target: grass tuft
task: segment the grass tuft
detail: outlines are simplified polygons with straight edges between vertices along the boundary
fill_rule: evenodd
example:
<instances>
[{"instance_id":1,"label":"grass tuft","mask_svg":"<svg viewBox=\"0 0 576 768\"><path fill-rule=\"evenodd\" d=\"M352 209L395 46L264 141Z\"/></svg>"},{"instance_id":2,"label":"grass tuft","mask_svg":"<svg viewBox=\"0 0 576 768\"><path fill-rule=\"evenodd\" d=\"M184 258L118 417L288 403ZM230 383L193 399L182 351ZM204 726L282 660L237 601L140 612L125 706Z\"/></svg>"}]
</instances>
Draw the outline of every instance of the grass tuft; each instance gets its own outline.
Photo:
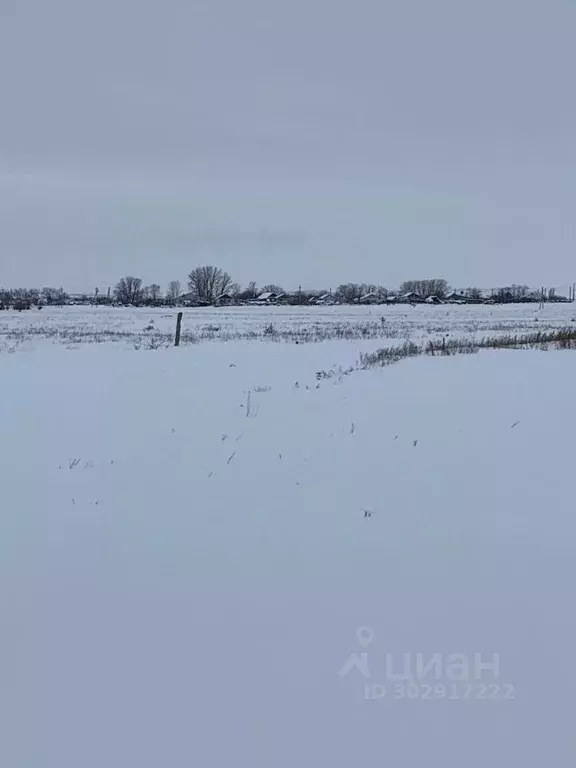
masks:
<instances>
[{"instance_id":1,"label":"grass tuft","mask_svg":"<svg viewBox=\"0 0 576 768\"><path fill-rule=\"evenodd\" d=\"M459 354L475 354L484 349L524 349L528 348L537 349L576 349L576 328L564 328L547 332L541 331L524 334L508 334L477 339L473 337L464 337L449 339L445 338L437 342L430 341L419 345L408 341L401 346L384 348L370 353L360 355L360 367L364 369L375 366L384 366L396 363L404 359L425 355L449 356Z\"/></svg>"}]
</instances>

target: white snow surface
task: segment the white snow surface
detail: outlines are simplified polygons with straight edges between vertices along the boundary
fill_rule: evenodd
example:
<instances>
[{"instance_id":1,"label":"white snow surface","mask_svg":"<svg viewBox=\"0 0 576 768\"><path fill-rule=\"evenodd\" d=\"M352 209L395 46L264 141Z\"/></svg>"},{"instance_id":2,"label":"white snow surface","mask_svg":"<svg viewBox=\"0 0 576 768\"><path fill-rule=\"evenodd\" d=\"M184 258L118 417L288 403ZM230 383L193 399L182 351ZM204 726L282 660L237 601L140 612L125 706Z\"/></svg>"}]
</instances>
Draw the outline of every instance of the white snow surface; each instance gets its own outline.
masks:
<instances>
[{"instance_id":1,"label":"white snow surface","mask_svg":"<svg viewBox=\"0 0 576 768\"><path fill-rule=\"evenodd\" d=\"M541 309L535 304L500 305L336 306L246 306L223 308L183 309L183 325L184 341L189 336L195 341L218 340L228 341L254 337L281 340L298 338L298 334L317 340L345 338L366 339L380 337L380 345L401 343L406 339L438 338L447 335L496 335L500 333L522 333L566 327L576 323L576 305L569 303L548 303ZM114 308L79 306L66 306L21 312L11 311L0 312L0 351L3 343L48 337L66 344L87 341L122 342L126 347L148 339L173 338L177 310L166 308ZM276 335L264 334L271 325Z\"/></svg>"},{"instance_id":2,"label":"white snow surface","mask_svg":"<svg viewBox=\"0 0 576 768\"><path fill-rule=\"evenodd\" d=\"M568 352L503 351L448 358L417 358L394 366L316 380L316 372L354 364L359 347L347 342L301 345L240 342L137 351L113 344L64 346L44 341L0 353L1 493L0 537L1 765L10 768L169 768L409 766L573 766L576 749L574 731L576 526L573 503L575 354ZM499 660L499 677L453 683L443 672L441 680L416 680L408 697L407 681L388 680L385 655L393 654L396 673L405 654L449 661L453 654ZM370 665L339 676L352 653Z\"/></svg>"}]
</instances>

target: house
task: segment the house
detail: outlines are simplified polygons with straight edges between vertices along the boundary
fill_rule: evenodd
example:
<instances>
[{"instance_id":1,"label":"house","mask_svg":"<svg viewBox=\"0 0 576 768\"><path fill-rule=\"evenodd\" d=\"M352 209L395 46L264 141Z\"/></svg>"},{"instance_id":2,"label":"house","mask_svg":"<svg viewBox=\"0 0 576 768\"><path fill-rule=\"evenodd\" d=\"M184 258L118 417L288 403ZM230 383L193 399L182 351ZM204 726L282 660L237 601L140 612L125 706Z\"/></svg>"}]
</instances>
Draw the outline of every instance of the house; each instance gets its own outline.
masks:
<instances>
[{"instance_id":1,"label":"house","mask_svg":"<svg viewBox=\"0 0 576 768\"><path fill-rule=\"evenodd\" d=\"M270 303L276 300L277 297L275 293L271 292L264 292L260 294L259 294L256 300L256 301Z\"/></svg>"},{"instance_id":2,"label":"house","mask_svg":"<svg viewBox=\"0 0 576 768\"><path fill-rule=\"evenodd\" d=\"M377 304L381 303L381 298L375 293L372 292L365 294L359 298L358 302L359 304L370 305Z\"/></svg>"},{"instance_id":3,"label":"house","mask_svg":"<svg viewBox=\"0 0 576 768\"><path fill-rule=\"evenodd\" d=\"M319 305L323 305L325 306L330 305L334 305L339 303L336 297L331 293L325 293L318 296L312 296L308 303Z\"/></svg>"},{"instance_id":4,"label":"house","mask_svg":"<svg viewBox=\"0 0 576 768\"><path fill-rule=\"evenodd\" d=\"M213 303L217 306L228 306L235 303L235 299L228 293L224 293L217 297Z\"/></svg>"},{"instance_id":5,"label":"house","mask_svg":"<svg viewBox=\"0 0 576 768\"><path fill-rule=\"evenodd\" d=\"M445 300L450 303L468 303L469 299L466 295L454 291L448 295Z\"/></svg>"},{"instance_id":6,"label":"house","mask_svg":"<svg viewBox=\"0 0 576 768\"><path fill-rule=\"evenodd\" d=\"M211 305L211 302L203 299L199 299L195 293L191 292L190 293L182 294L178 299L176 303L181 306L188 307L206 307Z\"/></svg>"},{"instance_id":7,"label":"house","mask_svg":"<svg viewBox=\"0 0 576 768\"><path fill-rule=\"evenodd\" d=\"M425 301L425 303L433 305L438 305L443 303L438 296L434 295L428 297Z\"/></svg>"},{"instance_id":8,"label":"house","mask_svg":"<svg viewBox=\"0 0 576 768\"><path fill-rule=\"evenodd\" d=\"M399 300L403 303L408 303L413 304L418 303L422 303L423 301L422 297L418 293L411 291L402 295Z\"/></svg>"},{"instance_id":9,"label":"house","mask_svg":"<svg viewBox=\"0 0 576 768\"><path fill-rule=\"evenodd\" d=\"M255 303L260 304L281 304L289 302L289 297L285 293L263 292L256 298Z\"/></svg>"}]
</instances>

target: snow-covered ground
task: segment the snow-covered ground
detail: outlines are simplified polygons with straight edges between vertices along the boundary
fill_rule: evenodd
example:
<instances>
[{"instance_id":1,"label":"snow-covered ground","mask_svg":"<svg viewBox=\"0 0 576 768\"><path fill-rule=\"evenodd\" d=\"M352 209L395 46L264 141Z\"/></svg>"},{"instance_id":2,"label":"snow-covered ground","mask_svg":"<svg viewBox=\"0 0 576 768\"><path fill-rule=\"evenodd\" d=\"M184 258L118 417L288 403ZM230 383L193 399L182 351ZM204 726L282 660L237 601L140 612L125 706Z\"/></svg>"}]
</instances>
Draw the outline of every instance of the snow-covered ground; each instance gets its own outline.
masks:
<instances>
[{"instance_id":1,"label":"snow-covered ground","mask_svg":"<svg viewBox=\"0 0 576 768\"><path fill-rule=\"evenodd\" d=\"M406 339L435 338L446 334L477 335L510 332L518 333L564 327L576 322L576 305L550 303L539 309L538 305L422 306L382 306L284 307L280 306L185 309L183 323L184 341L223 340L227 341L251 338L274 340L320 340L346 338L357 340L373 338L390 339L392 343ZM116 341L126 345L168 342L173 337L177 311L168 309L97 308L76 306L19 312L0 312L0 342L19 342L32 338L51 338L66 344L97 341L103 342Z\"/></svg>"},{"instance_id":2,"label":"snow-covered ground","mask_svg":"<svg viewBox=\"0 0 576 768\"><path fill-rule=\"evenodd\" d=\"M9 768L169 768L409 766L573 766L576 747L573 729L576 624L572 596L576 575L576 526L573 500L575 355L571 352L501 351L461 357L412 359L394 366L317 380L316 372L356 363L359 345L348 342L298 345L237 342L137 351L124 344L86 344L72 348L31 338L0 352L0 494L0 647L2 651L0 764ZM444 315L535 318L534 308L372 309L391 318L423 317L440 323ZM103 313L84 310L2 316L0 321L31 326L37 317L99 321ZM139 329L152 313L117 311L104 315ZM558 315L570 309L549 306L539 316ZM272 310L279 324L291 310Z\"/></svg>"}]
</instances>

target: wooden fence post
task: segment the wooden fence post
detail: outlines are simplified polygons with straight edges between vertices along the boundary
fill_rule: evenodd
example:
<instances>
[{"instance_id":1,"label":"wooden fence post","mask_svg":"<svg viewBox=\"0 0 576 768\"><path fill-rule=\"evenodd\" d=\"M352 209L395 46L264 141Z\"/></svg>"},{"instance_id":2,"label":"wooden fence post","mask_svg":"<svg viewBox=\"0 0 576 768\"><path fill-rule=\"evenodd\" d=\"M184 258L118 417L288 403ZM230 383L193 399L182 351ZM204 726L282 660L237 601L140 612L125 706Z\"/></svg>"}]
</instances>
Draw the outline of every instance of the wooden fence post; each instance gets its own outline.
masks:
<instances>
[{"instance_id":1,"label":"wooden fence post","mask_svg":"<svg viewBox=\"0 0 576 768\"><path fill-rule=\"evenodd\" d=\"M179 312L177 316L176 332L175 339L175 346L178 347L180 343L181 329L182 320L183 314L182 312Z\"/></svg>"}]
</instances>

